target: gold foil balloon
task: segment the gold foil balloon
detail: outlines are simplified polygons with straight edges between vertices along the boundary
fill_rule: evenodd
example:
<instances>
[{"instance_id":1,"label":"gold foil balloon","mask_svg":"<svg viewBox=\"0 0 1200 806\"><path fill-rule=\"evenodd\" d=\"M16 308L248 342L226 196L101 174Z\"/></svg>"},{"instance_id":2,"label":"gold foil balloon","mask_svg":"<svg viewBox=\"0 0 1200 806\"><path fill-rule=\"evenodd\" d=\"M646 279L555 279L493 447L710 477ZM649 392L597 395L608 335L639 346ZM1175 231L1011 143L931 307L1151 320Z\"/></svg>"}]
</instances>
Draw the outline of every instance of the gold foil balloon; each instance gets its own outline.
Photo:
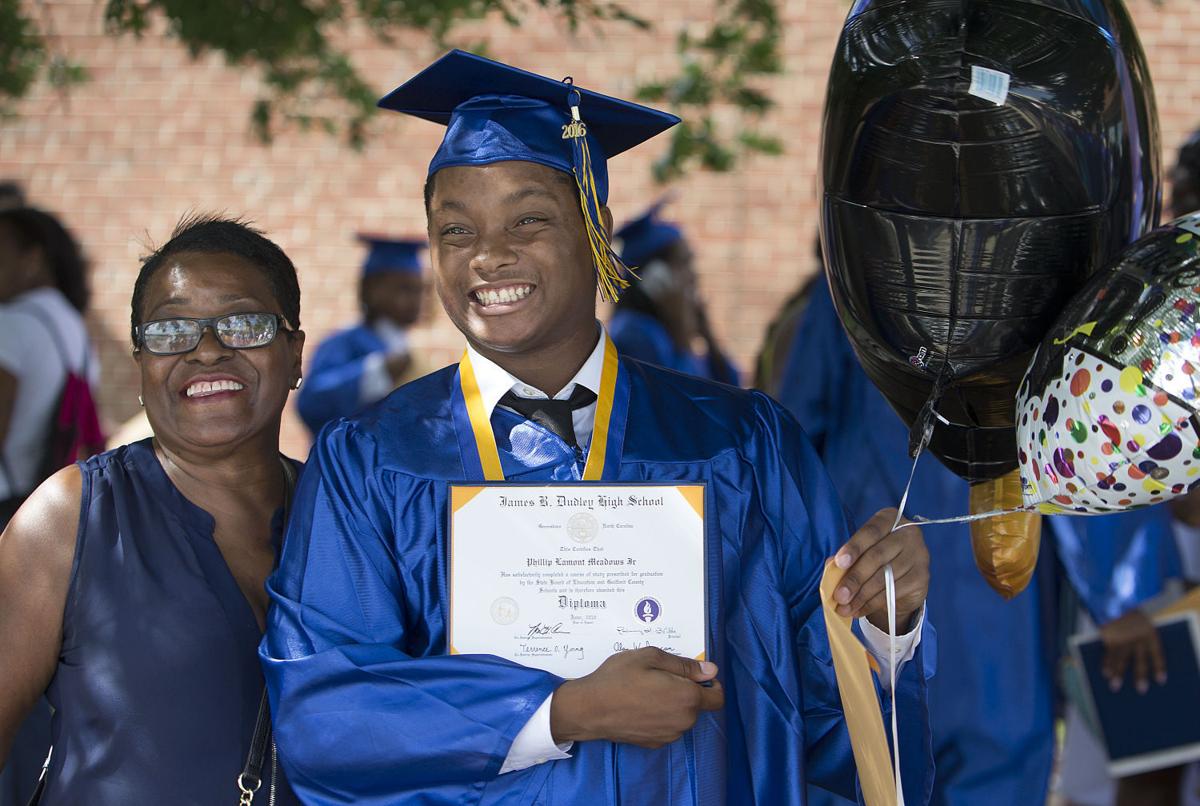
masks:
<instances>
[{"instance_id":1,"label":"gold foil balloon","mask_svg":"<svg viewBox=\"0 0 1200 806\"><path fill-rule=\"evenodd\" d=\"M1041 515L1030 512L1012 512L970 522L973 550L977 566L989 585L1005 599L1012 599L1028 585L1036 566L1040 542ZM1018 469L997 478L975 484L970 487L970 513L975 514L1017 508L1023 504L1021 475Z\"/></svg>"}]
</instances>

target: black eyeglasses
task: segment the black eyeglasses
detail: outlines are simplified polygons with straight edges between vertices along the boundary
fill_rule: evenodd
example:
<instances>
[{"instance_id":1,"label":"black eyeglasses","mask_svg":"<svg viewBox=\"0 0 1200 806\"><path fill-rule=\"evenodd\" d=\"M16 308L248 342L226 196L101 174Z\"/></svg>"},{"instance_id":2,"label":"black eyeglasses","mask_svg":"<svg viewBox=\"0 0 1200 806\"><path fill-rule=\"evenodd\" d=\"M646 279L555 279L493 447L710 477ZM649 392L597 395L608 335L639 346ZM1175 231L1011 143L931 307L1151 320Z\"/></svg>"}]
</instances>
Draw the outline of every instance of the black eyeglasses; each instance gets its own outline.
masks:
<instances>
[{"instance_id":1,"label":"black eyeglasses","mask_svg":"<svg viewBox=\"0 0 1200 806\"><path fill-rule=\"evenodd\" d=\"M211 328L220 343L230 349L250 349L266 346L274 340L279 332L295 332L285 326L286 320L278 314L262 312L230 314L218 317L202 318L183 317L155 320L144 323L136 328L136 343L150 353L158 355L172 355L186 353L195 349L200 342L205 329Z\"/></svg>"}]
</instances>

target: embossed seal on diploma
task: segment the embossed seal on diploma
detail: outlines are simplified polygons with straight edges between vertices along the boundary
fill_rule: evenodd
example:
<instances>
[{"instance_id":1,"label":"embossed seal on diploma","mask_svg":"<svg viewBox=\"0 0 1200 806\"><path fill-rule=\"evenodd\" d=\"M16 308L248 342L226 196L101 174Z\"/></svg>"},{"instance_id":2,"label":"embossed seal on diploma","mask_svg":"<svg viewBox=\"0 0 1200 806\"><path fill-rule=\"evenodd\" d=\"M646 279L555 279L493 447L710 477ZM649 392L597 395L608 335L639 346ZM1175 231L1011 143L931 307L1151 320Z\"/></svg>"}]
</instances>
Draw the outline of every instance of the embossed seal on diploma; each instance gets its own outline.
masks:
<instances>
[{"instance_id":1,"label":"embossed seal on diploma","mask_svg":"<svg viewBox=\"0 0 1200 806\"><path fill-rule=\"evenodd\" d=\"M510 597L504 596L496 599L492 604L490 610L491 618L496 624L503 625L508 625L513 623L517 618L519 614L519 607L517 602Z\"/></svg>"},{"instance_id":2,"label":"embossed seal on diploma","mask_svg":"<svg viewBox=\"0 0 1200 806\"><path fill-rule=\"evenodd\" d=\"M599 523L593 515L585 512L577 512L568 519L566 527L568 536L576 543L584 544L589 543L596 538L599 530Z\"/></svg>"}]
</instances>

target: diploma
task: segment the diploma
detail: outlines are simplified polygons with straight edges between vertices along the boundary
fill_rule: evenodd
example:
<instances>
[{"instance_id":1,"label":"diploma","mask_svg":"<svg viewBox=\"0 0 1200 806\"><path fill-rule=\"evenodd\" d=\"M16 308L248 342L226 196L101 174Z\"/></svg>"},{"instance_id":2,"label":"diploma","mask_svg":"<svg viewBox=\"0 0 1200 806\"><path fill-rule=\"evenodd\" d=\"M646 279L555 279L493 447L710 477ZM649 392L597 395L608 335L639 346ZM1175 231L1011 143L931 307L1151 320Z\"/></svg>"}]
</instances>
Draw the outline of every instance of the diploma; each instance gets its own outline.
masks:
<instances>
[{"instance_id":1,"label":"diploma","mask_svg":"<svg viewBox=\"0 0 1200 806\"><path fill-rule=\"evenodd\" d=\"M706 647L704 485L599 485L577 484L538 485L451 485L449 565L449 645L451 654L491 654L568 678L585 676L616 652L650 646L685 657L704 659Z\"/></svg>"}]
</instances>

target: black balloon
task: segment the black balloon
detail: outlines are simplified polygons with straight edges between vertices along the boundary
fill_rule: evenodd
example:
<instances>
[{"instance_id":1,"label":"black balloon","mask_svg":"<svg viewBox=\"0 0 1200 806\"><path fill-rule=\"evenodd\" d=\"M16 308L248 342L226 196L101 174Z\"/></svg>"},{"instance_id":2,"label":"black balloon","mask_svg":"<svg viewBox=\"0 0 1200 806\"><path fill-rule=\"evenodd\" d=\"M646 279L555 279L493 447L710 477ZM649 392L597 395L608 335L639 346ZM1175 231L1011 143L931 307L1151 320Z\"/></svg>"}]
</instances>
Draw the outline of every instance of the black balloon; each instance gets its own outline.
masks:
<instances>
[{"instance_id":1,"label":"black balloon","mask_svg":"<svg viewBox=\"0 0 1200 806\"><path fill-rule=\"evenodd\" d=\"M1090 274L1157 223L1160 209L1159 140L1149 71L1129 15L1118 0L857 0L841 33L830 76L822 137L822 236L829 279L839 314L865 370L917 437L936 421L929 450L968 482L995 478L1017 468L1014 398L1032 353L1064 304Z\"/></svg>"}]
</instances>

